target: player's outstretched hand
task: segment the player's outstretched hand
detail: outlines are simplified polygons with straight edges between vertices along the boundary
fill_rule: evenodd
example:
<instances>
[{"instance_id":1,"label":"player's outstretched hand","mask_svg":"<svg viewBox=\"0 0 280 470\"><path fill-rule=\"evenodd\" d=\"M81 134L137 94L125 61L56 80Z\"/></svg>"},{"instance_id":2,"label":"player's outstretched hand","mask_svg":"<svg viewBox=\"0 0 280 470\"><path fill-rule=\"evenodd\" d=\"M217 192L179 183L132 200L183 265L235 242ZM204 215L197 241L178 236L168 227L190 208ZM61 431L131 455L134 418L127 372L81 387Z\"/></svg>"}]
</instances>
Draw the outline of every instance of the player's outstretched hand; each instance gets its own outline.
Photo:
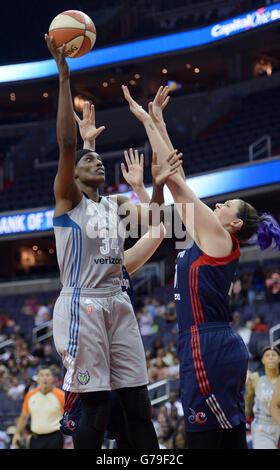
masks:
<instances>
[{"instance_id":1,"label":"player's outstretched hand","mask_svg":"<svg viewBox=\"0 0 280 470\"><path fill-rule=\"evenodd\" d=\"M167 159L160 164L157 163L157 156L155 152L153 152L152 161L152 174L154 181L156 185L160 185L165 184L168 178L176 173L178 168L181 166L182 162L181 157L182 159L182 153L177 154L177 150L175 150Z\"/></svg>"},{"instance_id":2,"label":"player's outstretched hand","mask_svg":"<svg viewBox=\"0 0 280 470\"><path fill-rule=\"evenodd\" d=\"M130 111L134 114L137 119L143 123L146 119L150 120L151 119L148 113L144 110L142 106L137 103L131 96L128 87L124 85L122 85L122 89L124 94L124 96L127 101L129 105Z\"/></svg>"},{"instance_id":3,"label":"player's outstretched hand","mask_svg":"<svg viewBox=\"0 0 280 470\"><path fill-rule=\"evenodd\" d=\"M47 45L47 46L57 65L60 77L63 78L69 78L70 72L69 73L69 68L67 62L65 58L65 45L62 46L60 50L59 51L55 45L53 37L48 35L49 34L45 34L45 38Z\"/></svg>"},{"instance_id":4,"label":"player's outstretched hand","mask_svg":"<svg viewBox=\"0 0 280 470\"><path fill-rule=\"evenodd\" d=\"M124 150L124 154L127 166L127 170L124 163L121 163L121 168L123 176L126 181L133 189L137 189L137 187L141 187L143 184L143 174L144 160L144 156L142 153L139 158L138 150L136 149L133 153L133 149L131 148L128 155L128 152Z\"/></svg>"},{"instance_id":5,"label":"player's outstretched hand","mask_svg":"<svg viewBox=\"0 0 280 470\"><path fill-rule=\"evenodd\" d=\"M96 128L95 117L95 109L94 105L86 101L83 105L83 117L81 120L78 115L74 112L75 119L78 124L80 133L84 143L91 143L91 147L97 136L101 134L105 128L105 126L101 126L98 128Z\"/></svg>"},{"instance_id":6,"label":"player's outstretched hand","mask_svg":"<svg viewBox=\"0 0 280 470\"><path fill-rule=\"evenodd\" d=\"M169 87L167 86L163 87L161 85L157 92L153 101L154 102L150 102L148 106L149 110L149 114L156 125L164 121L163 118L163 111L164 109L167 105L169 101L170 97L168 94L169 92Z\"/></svg>"}]
</instances>

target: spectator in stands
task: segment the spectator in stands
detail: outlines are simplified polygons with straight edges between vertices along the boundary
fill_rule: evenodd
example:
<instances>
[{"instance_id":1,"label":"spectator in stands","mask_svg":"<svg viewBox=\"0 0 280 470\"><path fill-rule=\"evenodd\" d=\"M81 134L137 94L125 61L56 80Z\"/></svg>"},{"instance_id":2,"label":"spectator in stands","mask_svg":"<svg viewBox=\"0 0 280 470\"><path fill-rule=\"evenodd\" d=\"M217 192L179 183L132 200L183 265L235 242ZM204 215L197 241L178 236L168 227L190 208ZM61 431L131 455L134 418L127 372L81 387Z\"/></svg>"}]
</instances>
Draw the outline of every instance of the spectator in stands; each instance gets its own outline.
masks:
<instances>
[{"instance_id":1,"label":"spectator in stands","mask_svg":"<svg viewBox=\"0 0 280 470\"><path fill-rule=\"evenodd\" d=\"M168 346L164 349L163 354L163 358L165 365L169 367L170 366L174 363L174 353L172 352L171 351Z\"/></svg>"},{"instance_id":2,"label":"spectator in stands","mask_svg":"<svg viewBox=\"0 0 280 470\"><path fill-rule=\"evenodd\" d=\"M10 438L7 432L3 430L0 430L0 450L4 449L8 449L10 444Z\"/></svg>"},{"instance_id":3,"label":"spectator in stands","mask_svg":"<svg viewBox=\"0 0 280 470\"><path fill-rule=\"evenodd\" d=\"M157 380L162 380L167 378L168 376L168 368L165 364L163 360L163 359L158 357L155 361L155 365L157 369Z\"/></svg>"},{"instance_id":4,"label":"spectator in stands","mask_svg":"<svg viewBox=\"0 0 280 470\"><path fill-rule=\"evenodd\" d=\"M261 366L261 362L262 352L263 348L269 343L269 330L265 331L252 332L250 338L248 346L248 349L250 354L249 365L249 370L250 372L254 372L258 370Z\"/></svg>"},{"instance_id":5,"label":"spectator in stands","mask_svg":"<svg viewBox=\"0 0 280 470\"><path fill-rule=\"evenodd\" d=\"M253 444L253 449L277 449L280 435L280 426L275 422L270 414L270 404L276 384L279 380L280 375L279 371L280 357L280 351L275 347L268 346L263 349L261 360L263 366L263 370L252 373L248 378L246 385L246 395L245 399L246 415L250 416L254 415L251 427L252 432Z\"/></svg>"},{"instance_id":6,"label":"spectator in stands","mask_svg":"<svg viewBox=\"0 0 280 470\"><path fill-rule=\"evenodd\" d=\"M44 349L42 343L38 342L36 342L33 347L32 351L32 355L35 357L38 357L40 360L44 358Z\"/></svg>"},{"instance_id":7,"label":"spectator in stands","mask_svg":"<svg viewBox=\"0 0 280 470\"><path fill-rule=\"evenodd\" d=\"M62 365L52 364L51 366L52 374L53 372L54 379L53 383L55 387L62 388L64 375L63 372L63 368L60 366Z\"/></svg>"},{"instance_id":8,"label":"spectator in stands","mask_svg":"<svg viewBox=\"0 0 280 470\"><path fill-rule=\"evenodd\" d=\"M61 361L58 357L53 354L52 346L49 344L45 344L44 347L44 357L41 362L42 365L47 366L45 365L49 366L53 365L62 366Z\"/></svg>"},{"instance_id":9,"label":"spectator in stands","mask_svg":"<svg viewBox=\"0 0 280 470\"><path fill-rule=\"evenodd\" d=\"M163 412L158 412L156 418L153 419L153 422L156 433L158 435L160 427L168 422L168 418L166 414Z\"/></svg>"},{"instance_id":10,"label":"spectator in stands","mask_svg":"<svg viewBox=\"0 0 280 470\"><path fill-rule=\"evenodd\" d=\"M136 315L138 322L141 335L144 336L153 334L153 324L154 324L152 315L148 313L148 307L143 307L142 311Z\"/></svg>"},{"instance_id":11,"label":"spectator in stands","mask_svg":"<svg viewBox=\"0 0 280 470\"><path fill-rule=\"evenodd\" d=\"M256 294L255 290L252 285L253 279L252 275L251 275L247 273L243 273L241 276L241 294L247 304L248 301L250 305L254 302Z\"/></svg>"},{"instance_id":12,"label":"spectator in stands","mask_svg":"<svg viewBox=\"0 0 280 470\"><path fill-rule=\"evenodd\" d=\"M164 414L167 420L168 420L168 412L166 407L164 404L160 406L158 412L159 413L160 413Z\"/></svg>"},{"instance_id":13,"label":"spectator in stands","mask_svg":"<svg viewBox=\"0 0 280 470\"><path fill-rule=\"evenodd\" d=\"M180 418L178 414L178 410L176 406L172 405L170 409L170 423L174 431L175 430L176 430L178 426Z\"/></svg>"},{"instance_id":14,"label":"spectator in stands","mask_svg":"<svg viewBox=\"0 0 280 470\"><path fill-rule=\"evenodd\" d=\"M23 307L20 309L20 313L27 315L33 315L33 311L30 305L30 303L28 299L26 299L25 298L24 303Z\"/></svg>"},{"instance_id":15,"label":"spectator in stands","mask_svg":"<svg viewBox=\"0 0 280 470\"><path fill-rule=\"evenodd\" d=\"M183 412L182 404L180 400L178 400L178 393L179 392L171 391L169 395L169 397L165 404L166 407L170 416L171 412L171 406L175 406L177 408L179 417L183 417L184 413Z\"/></svg>"},{"instance_id":16,"label":"spectator in stands","mask_svg":"<svg viewBox=\"0 0 280 470\"><path fill-rule=\"evenodd\" d=\"M155 320L156 312L156 308L154 304L153 305L153 300L149 297L147 297L144 302L144 307L147 307L149 315L150 314Z\"/></svg>"},{"instance_id":17,"label":"spectator in stands","mask_svg":"<svg viewBox=\"0 0 280 470\"><path fill-rule=\"evenodd\" d=\"M152 359L151 357L151 353L150 349L146 349L145 351L145 355L146 361L150 361Z\"/></svg>"},{"instance_id":18,"label":"spectator in stands","mask_svg":"<svg viewBox=\"0 0 280 470\"><path fill-rule=\"evenodd\" d=\"M231 326L235 332L239 334L242 338L246 346L248 346L250 339L252 331L249 327L248 321L244 327L242 324L242 319L241 314L237 311L235 311L232 316L233 318L231 325Z\"/></svg>"},{"instance_id":19,"label":"spectator in stands","mask_svg":"<svg viewBox=\"0 0 280 470\"><path fill-rule=\"evenodd\" d=\"M150 384L157 381L157 369L150 359L147 362L147 371Z\"/></svg>"},{"instance_id":20,"label":"spectator in stands","mask_svg":"<svg viewBox=\"0 0 280 470\"><path fill-rule=\"evenodd\" d=\"M0 367L0 391L2 390L6 390L6 387L8 382L9 372L7 367L3 364L1 364Z\"/></svg>"},{"instance_id":21,"label":"spectator in stands","mask_svg":"<svg viewBox=\"0 0 280 470\"><path fill-rule=\"evenodd\" d=\"M47 366L42 366L39 371L37 379L38 387L29 392L25 397L21 414L16 426L16 431L12 442L15 448L19 448L19 444L23 433L27 424L30 415L31 418L31 434L26 441L26 448L35 449L63 449L63 437L59 430L61 426L59 422L62 417L64 406L64 392L57 388L53 387L53 377L51 369Z\"/></svg>"},{"instance_id":22,"label":"spectator in stands","mask_svg":"<svg viewBox=\"0 0 280 470\"><path fill-rule=\"evenodd\" d=\"M15 347L18 351L22 348L20 346L25 340L21 330L21 328L19 325L15 325L14 329L14 333L13 333L12 337L14 341L14 349Z\"/></svg>"},{"instance_id":23,"label":"spectator in stands","mask_svg":"<svg viewBox=\"0 0 280 470\"><path fill-rule=\"evenodd\" d=\"M34 377L28 377L25 382L25 388L23 394L24 398L28 392L36 388L37 387L37 383Z\"/></svg>"},{"instance_id":24,"label":"spectator in stands","mask_svg":"<svg viewBox=\"0 0 280 470\"><path fill-rule=\"evenodd\" d=\"M184 418L182 417L180 417L179 420L176 432L180 432L185 433L185 431Z\"/></svg>"},{"instance_id":25,"label":"spectator in stands","mask_svg":"<svg viewBox=\"0 0 280 470\"><path fill-rule=\"evenodd\" d=\"M0 313L0 343L9 339L10 335L14 332L14 329L15 323L13 319L9 318L9 316L2 313Z\"/></svg>"},{"instance_id":26,"label":"spectator in stands","mask_svg":"<svg viewBox=\"0 0 280 470\"><path fill-rule=\"evenodd\" d=\"M7 363L7 367L9 372L12 376L18 376L19 374L19 369L16 363L15 357L13 356L12 356L8 359Z\"/></svg>"},{"instance_id":27,"label":"spectator in stands","mask_svg":"<svg viewBox=\"0 0 280 470\"><path fill-rule=\"evenodd\" d=\"M176 353L177 355L177 343L173 340L168 343L168 348L171 353L175 354Z\"/></svg>"},{"instance_id":28,"label":"spectator in stands","mask_svg":"<svg viewBox=\"0 0 280 470\"><path fill-rule=\"evenodd\" d=\"M187 445L185 432L176 432L173 436L173 443L172 448L175 449L187 449Z\"/></svg>"},{"instance_id":29,"label":"spectator in stands","mask_svg":"<svg viewBox=\"0 0 280 470\"><path fill-rule=\"evenodd\" d=\"M26 449L26 439L29 439L30 437L30 427L28 423L22 434L22 438L21 441L18 441L18 447L15 447L13 444L13 438L15 434L16 430L16 426L18 422L19 418L16 418L13 425L9 425L6 430L7 433L10 439L10 443L9 447L10 449L14 449L19 448Z\"/></svg>"},{"instance_id":30,"label":"spectator in stands","mask_svg":"<svg viewBox=\"0 0 280 470\"><path fill-rule=\"evenodd\" d=\"M8 425L6 428L6 433L8 434L9 438L9 443L8 447L9 449L13 449L14 447L12 445L12 439L14 435L16 428L16 426L14 425Z\"/></svg>"},{"instance_id":31,"label":"spectator in stands","mask_svg":"<svg viewBox=\"0 0 280 470\"><path fill-rule=\"evenodd\" d=\"M151 353L151 357L152 359L156 357L157 355L157 350L164 347L164 346L161 339L157 338L156 338L153 343Z\"/></svg>"},{"instance_id":32,"label":"spectator in stands","mask_svg":"<svg viewBox=\"0 0 280 470\"><path fill-rule=\"evenodd\" d=\"M8 315L7 316L7 322L5 326L3 328L3 334L7 335L6 336L6 339L10 339L10 337L12 337L15 332L16 325L15 320Z\"/></svg>"},{"instance_id":33,"label":"spectator in stands","mask_svg":"<svg viewBox=\"0 0 280 470\"><path fill-rule=\"evenodd\" d=\"M257 315L253 323L252 328L252 333L264 332L268 331L268 327L266 323L265 322L264 317L261 315Z\"/></svg>"},{"instance_id":34,"label":"spectator in stands","mask_svg":"<svg viewBox=\"0 0 280 470\"><path fill-rule=\"evenodd\" d=\"M3 328L1 322L0 323L0 343L1 343L7 340L8 339L6 334L3 332Z\"/></svg>"},{"instance_id":35,"label":"spectator in stands","mask_svg":"<svg viewBox=\"0 0 280 470\"><path fill-rule=\"evenodd\" d=\"M53 316L53 311L57 297L52 296L52 297L49 298L48 302L47 307L50 313L51 317Z\"/></svg>"},{"instance_id":36,"label":"spectator in stands","mask_svg":"<svg viewBox=\"0 0 280 470\"><path fill-rule=\"evenodd\" d=\"M168 368L168 377L172 378L176 378L179 379L179 359L177 355L173 357L175 358L174 359L173 364L171 364Z\"/></svg>"},{"instance_id":37,"label":"spectator in stands","mask_svg":"<svg viewBox=\"0 0 280 470\"><path fill-rule=\"evenodd\" d=\"M163 317L166 309L165 305L161 303L162 302L158 299L153 299L153 304L155 308L155 313L156 317Z\"/></svg>"},{"instance_id":38,"label":"spectator in stands","mask_svg":"<svg viewBox=\"0 0 280 470\"><path fill-rule=\"evenodd\" d=\"M3 327L7 326L8 321L8 317L4 314L1 311L0 313L0 327L1 327L5 328Z\"/></svg>"},{"instance_id":39,"label":"spectator in stands","mask_svg":"<svg viewBox=\"0 0 280 470\"><path fill-rule=\"evenodd\" d=\"M232 310L237 310L242 307L246 304L246 293L244 296L244 292L242 289L242 283L241 279L237 279L233 284L231 299L230 298L230 303Z\"/></svg>"},{"instance_id":40,"label":"spectator in stands","mask_svg":"<svg viewBox=\"0 0 280 470\"><path fill-rule=\"evenodd\" d=\"M248 298L249 304L253 304L255 300L259 298L264 299L265 297L265 284L266 274L264 269L261 264L258 264L256 268L255 269L251 282L251 284L248 288Z\"/></svg>"},{"instance_id":41,"label":"spectator in stands","mask_svg":"<svg viewBox=\"0 0 280 470\"><path fill-rule=\"evenodd\" d=\"M11 385L9 387L7 391L7 398L9 398L13 400L22 400L23 398L23 394L25 389L25 385L24 383L20 383L20 381L18 377L12 377L11 381Z\"/></svg>"},{"instance_id":42,"label":"spectator in stands","mask_svg":"<svg viewBox=\"0 0 280 470\"><path fill-rule=\"evenodd\" d=\"M33 315L35 315L37 312L37 305L38 301L35 295L31 295L27 300L29 306Z\"/></svg>"},{"instance_id":43,"label":"spectator in stands","mask_svg":"<svg viewBox=\"0 0 280 470\"><path fill-rule=\"evenodd\" d=\"M153 359L154 364L155 362L155 360L159 358L162 359L166 358L165 357L165 348L161 347L163 348L158 348L156 352L156 357L157 358Z\"/></svg>"},{"instance_id":44,"label":"spectator in stands","mask_svg":"<svg viewBox=\"0 0 280 470\"><path fill-rule=\"evenodd\" d=\"M274 271L266 278L265 282L267 299L270 302L280 302L280 272L276 271Z\"/></svg>"},{"instance_id":45,"label":"spectator in stands","mask_svg":"<svg viewBox=\"0 0 280 470\"><path fill-rule=\"evenodd\" d=\"M27 356L23 356L20 361L18 367L19 367L20 375L25 381L33 375L33 369L31 368L29 359Z\"/></svg>"},{"instance_id":46,"label":"spectator in stands","mask_svg":"<svg viewBox=\"0 0 280 470\"><path fill-rule=\"evenodd\" d=\"M172 427L168 421L165 421L167 422L161 424L158 430L158 439L160 446L160 448L164 449L168 449L172 448L173 438L172 440L173 431Z\"/></svg>"},{"instance_id":47,"label":"spectator in stands","mask_svg":"<svg viewBox=\"0 0 280 470\"><path fill-rule=\"evenodd\" d=\"M15 356L18 363L20 363L21 359L21 358L26 357L30 359L31 361L33 358L33 357L30 352L28 344L25 340L21 339L17 342L16 341L15 350Z\"/></svg>"},{"instance_id":48,"label":"spectator in stands","mask_svg":"<svg viewBox=\"0 0 280 470\"><path fill-rule=\"evenodd\" d=\"M177 322L177 319L175 301L173 300L171 300L167 305L166 309L163 315L163 317L165 320L167 324L173 324Z\"/></svg>"},{"instance_id":49,"label":"spectator in stands","mask_svg":"<svg viewBox=\"0 0 280 470\"><path fill-rule=\"evenodd\" d=\"M41 324L51 320L51 317L49 308L41 303L38 302L36 307L37 309L36 314L34 319L35 321L35 325L37 326Z\"/></svg>"}]
</instances>

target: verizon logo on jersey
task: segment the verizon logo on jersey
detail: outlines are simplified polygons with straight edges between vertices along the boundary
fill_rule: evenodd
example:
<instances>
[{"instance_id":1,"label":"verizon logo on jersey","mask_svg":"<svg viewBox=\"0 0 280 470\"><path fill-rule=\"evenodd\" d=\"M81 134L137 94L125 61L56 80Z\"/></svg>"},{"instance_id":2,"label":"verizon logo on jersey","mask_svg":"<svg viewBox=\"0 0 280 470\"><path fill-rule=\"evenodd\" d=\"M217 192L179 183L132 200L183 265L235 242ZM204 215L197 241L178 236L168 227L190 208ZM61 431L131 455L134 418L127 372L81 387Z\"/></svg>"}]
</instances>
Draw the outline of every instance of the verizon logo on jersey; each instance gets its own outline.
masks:
<instances>
[{"instance_id":1,"label":"verizon logo on jersey","mask_svg":"<svg viewBox=\"0 0 280 470\"><path fill-rule=\"evenodd\" d=\"M114 258L110 256L109 258L104 258L94 259L95 264L122 264L122 259L120 258Z\"/></svg>"}]
</instances>

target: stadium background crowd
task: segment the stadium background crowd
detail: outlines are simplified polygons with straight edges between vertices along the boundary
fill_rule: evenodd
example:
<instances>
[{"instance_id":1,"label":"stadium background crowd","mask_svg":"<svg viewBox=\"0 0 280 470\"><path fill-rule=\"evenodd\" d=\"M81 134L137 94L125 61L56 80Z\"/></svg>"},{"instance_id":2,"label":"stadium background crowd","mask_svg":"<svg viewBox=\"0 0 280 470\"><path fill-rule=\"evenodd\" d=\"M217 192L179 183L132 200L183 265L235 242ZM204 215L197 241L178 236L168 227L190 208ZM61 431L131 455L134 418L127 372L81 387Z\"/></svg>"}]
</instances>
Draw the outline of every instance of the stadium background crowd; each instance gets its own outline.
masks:
<instances>
[{"instance_id":1,"label":"stadium background crowd","mask_svg":"<svg viewBox=\"0 0 280 470\"><path fill-rule=\"evenodd\" d=\"M155 428L161 445L166 448L187 448L184 430L179 388L179 364L177 352L177 322L174 301L172 297L172 278L164 290L167 301L162 301L163 289L157 287L154 291L156 295L135 297L135 311L144 345L150 384L166 379L170 381L170 397L166 402L153 407ZM51 336L40 342L32 342L32 328L21 328L9 313L9 307L0 313L0 342L12 340L13 344L0 355L0 388L2 423L6 423L1 432L7 436L3 446L8 448L11 443L11 434L14 430L15 418L11 417L20 413L25 394L36 386L36 374L41 365L48 365L52 370L54 378L54 386L61 388L63 381L63 368L60 357L56 353ZM238 278L234 283L231 301L231 307L233 319L232 326L242 337L250 352L249 374L261 368L261 354L263 347L269 343L269 329L280 321L280 269L269 269L257 264L250 273L249 269L242 271L242 264ZM23 326L27 317L31 320L30 324L42 327L41 333L51 332L52 313L55 300L55 293L43 304L35 294L25 296L17 314L22 317ZM248 417L248 437L250 433L250 417ZM156 393L151 392L151 399L156 398ZM65 446L69 445L69 440L65 438Z\"/></svg>"}]
</instances>

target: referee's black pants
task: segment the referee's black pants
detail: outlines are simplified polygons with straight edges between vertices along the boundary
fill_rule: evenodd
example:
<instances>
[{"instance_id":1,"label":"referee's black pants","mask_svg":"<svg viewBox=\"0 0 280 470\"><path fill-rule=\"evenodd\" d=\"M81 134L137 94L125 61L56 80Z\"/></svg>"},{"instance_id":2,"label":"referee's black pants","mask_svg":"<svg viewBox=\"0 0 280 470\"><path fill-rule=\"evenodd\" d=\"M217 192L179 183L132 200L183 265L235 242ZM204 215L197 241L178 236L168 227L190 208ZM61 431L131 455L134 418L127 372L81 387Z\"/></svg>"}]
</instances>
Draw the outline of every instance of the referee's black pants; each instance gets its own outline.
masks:
<instances>
[{"instance_id":1,"label":"referee's black pants","mask_svg":"<svg viewBox=\"0 0 280 470\"><path fill-rule=\"evenodd\" d=\"M32 433L32 436L30 440L30 449L62 449L64 441L62 433L59 431L55 431L55 432L47 434L38 434Z\"/></svg>"}]
</instances>

